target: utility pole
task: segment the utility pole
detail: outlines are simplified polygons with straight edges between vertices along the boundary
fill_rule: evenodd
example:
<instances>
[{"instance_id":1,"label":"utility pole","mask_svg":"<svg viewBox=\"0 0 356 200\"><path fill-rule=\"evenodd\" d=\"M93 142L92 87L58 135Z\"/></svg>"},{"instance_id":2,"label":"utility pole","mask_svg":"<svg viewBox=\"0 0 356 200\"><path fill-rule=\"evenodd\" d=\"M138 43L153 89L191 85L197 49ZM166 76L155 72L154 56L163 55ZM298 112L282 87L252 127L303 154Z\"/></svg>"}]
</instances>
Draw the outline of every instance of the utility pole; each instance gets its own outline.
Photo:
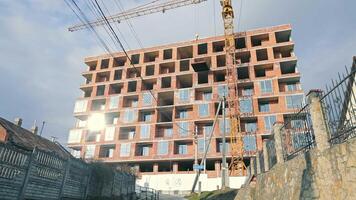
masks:
<instances>
[{"instance_id":1,"label":"utility pole","mask_svg":"<svg viewBox=\"0 0 356 200\"><path fill-rule=\"evenodd\" d=\"M222 184L221 188L224 189L228 188L227 187L227 171L226 154L226 120L225 105L226 99L224 95L222 101L222 105L223 125L222 143L222 167L221 172L222 180Z\"/></svg>"},{"instance_id":2,"label":"utility pole","mask_svg":"<svg viewBox=\"0 0 356 200\"><path fill-rule=\"evenodd\" d=\"M195 125L195 132L194 136L195 150L195 156L194 165L197 166L198 166L198 127L199 126ZM195 169L195 172L198 173L199 169Z\"/></svg>"}]
</instances>

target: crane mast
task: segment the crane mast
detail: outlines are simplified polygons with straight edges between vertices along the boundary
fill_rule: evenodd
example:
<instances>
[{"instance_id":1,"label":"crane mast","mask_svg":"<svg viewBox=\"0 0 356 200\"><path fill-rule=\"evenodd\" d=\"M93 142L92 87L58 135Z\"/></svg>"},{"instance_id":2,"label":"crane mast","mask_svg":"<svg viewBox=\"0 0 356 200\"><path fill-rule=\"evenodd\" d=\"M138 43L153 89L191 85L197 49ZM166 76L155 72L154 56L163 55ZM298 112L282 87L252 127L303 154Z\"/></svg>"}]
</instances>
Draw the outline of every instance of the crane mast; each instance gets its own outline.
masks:
<instances>
[{"instance_id":1,"label":"crane mast","mask_svg":"<svg viewBox=\"0 0 356 200\"><path fill-rule=\"evenodd\" d=\"M246 167L243 161L243 144L240 126L240 115L238 98L237 81L237 72L236 65L237 65L235 57L235 47L234 26L233 24L234 14L232 5L231 0L221 0L220 2L222 6L222 15L224 27L225 46L226 58L226 79L228 94L226 98L228 107L228 111L230 123L230 136L231 156L231 160L229 168L230 170L230 175L236 176L237 175L243 175L245 171Z\"/></svg>"}]
</instances>

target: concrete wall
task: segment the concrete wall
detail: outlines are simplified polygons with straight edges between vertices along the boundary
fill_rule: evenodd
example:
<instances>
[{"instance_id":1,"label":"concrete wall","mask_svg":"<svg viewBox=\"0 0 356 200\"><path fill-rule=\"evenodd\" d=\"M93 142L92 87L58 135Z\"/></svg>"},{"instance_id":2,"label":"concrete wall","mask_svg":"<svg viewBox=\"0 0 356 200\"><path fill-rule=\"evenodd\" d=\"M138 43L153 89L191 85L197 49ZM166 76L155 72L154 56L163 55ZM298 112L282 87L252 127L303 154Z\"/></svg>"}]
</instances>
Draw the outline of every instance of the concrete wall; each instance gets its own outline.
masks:
<instances>
[{"instance_id":1,"label":"concrete wall","mask_svg":"<svg viewBox=\"0 0 356 200\"><path fill-rule=\"evenodd\" d=\"M136 183L141 186L149 187L157 190L161 190L163 194L164 193L177 194L182 194L189 193L191 189L196 175L194 174L160 174L156 175L142 175L142 179L137 179ZM221 189L221 177L215 178L208 178L208 174L201 174L198 181L201 181L201 185L202 191L209 191L216 190L218 186ZM230 188L240 188L245 181L246 177L230 177ZM198 186L197 184L196 190L198 190Z\"/></svg>"},{"instance_id":2,"label":"concrete wall","mask_svg":"<svg viewBox=\"0 0 356 200\"><path fill-rule=\"evenodd\" d=\"M235 200L246 200L253 199L260 200L269 199L284 200L288 199L292 200L297 199L321 199L326 200L330 199L351 200L356 199L356 139L352 139L344 143L334 146L321 152L315 149L300 155L291 160L281 164L276 164L270 171L258 175L255 182L239 190Z\"/></svg>"}]
</instances>

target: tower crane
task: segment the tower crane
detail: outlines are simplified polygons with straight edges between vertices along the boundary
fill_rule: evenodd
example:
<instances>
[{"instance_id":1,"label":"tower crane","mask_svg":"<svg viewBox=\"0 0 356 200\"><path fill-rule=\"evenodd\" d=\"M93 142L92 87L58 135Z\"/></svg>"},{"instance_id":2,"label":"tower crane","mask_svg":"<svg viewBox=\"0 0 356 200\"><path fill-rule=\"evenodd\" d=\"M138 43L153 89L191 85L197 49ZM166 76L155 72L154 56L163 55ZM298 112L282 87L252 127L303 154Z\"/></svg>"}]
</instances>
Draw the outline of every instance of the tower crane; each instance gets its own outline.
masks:
<instances>
[{"instance_id":1,"label":"tower crane","mask_svg":"<svg viewBox=\"0 0 356 200\"><path fill-rule=\"evenodd\" d=\"M240 116L237 85L237 74L236 65L238 65L235 56L235 41L233 20L234 18L234 13L231 0L220 0L222 8L222 15L224 27L225 48L226 56L226 80L228 95L226 99L228 109L230 124L230 135L231 157L231 161L229 167L230 171L230 175L234 176L237 175L243 175L246 169L246 167L243 161L243 143L240 124ZM162 3L154 4L158 0L154 0L153 2L134 8L125 11L111 16L106 16L108 23L114 23L123 21L128 19L151 14L168 10L193 4L198 4L208 0L170 0ZM96 19L98 20L84 24L80 24L70 27L68 31L76 31L92 27L105 25L106 21L103 19Z\"/></svg>"}]
</instances>

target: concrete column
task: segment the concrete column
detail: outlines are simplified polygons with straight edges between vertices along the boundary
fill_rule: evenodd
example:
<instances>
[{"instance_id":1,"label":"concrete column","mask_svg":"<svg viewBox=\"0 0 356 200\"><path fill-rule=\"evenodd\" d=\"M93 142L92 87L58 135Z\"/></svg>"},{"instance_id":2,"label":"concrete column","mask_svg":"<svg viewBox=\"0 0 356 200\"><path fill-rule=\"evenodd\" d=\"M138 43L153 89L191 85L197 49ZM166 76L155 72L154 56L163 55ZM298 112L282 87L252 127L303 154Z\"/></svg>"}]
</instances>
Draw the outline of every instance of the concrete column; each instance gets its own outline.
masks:
<instances>
[{"instance_id":1,"label":"concrete column","mask_svg":"<svg viewBox=\"0 0 356 200\"><path fill-rule=\"evenodd\" d=\"M275 143L275 147L276 153L277 163L284 163L283 153L282 142L281 133L281 129L283 125L283 123L281 122L276 122L273 126L273 131Z\"/></svg>"},{"instance_id":2,"label":"concrete column","mask_svg":"<svg viewBox=\"0 0 356 200\"><path fill-rule=\"evenodd\" d=\"M256 175L255 164L255 159L256 158L252 157L250 159L250 165L251 175Z\"/></svg>"},{"instance_id":3,"label":"concrete column","mask_svg":"<svg viewBox=\"0 0 356 200\"><path fill-rule=\"evenodd\" d=\"M178 164L179 163L175 162L173 164L173 173L177 173L178 171Z\"/></svg>"},{"instance_id":4,"label":"concrete column","mask_svg":"<svg viewBox=\"0 0 356 200\"><path fill-rule=\"evenodd\" d=\"M158 163L154 163L153 166L153 171L154 173L158 173Z\"/></svg>"},{"instance_id":5,"label":"concrete column","mask_svg":"<svg viewBox=\"0 0 356 200\"><path fill-rule=\"evenodd\" d=\"M256 157L256 165L257 171L256 169L256 174L261 174L262 171L261 166L260 152L258 151L257 150Z\"/></svg>"},{"instance_id":6,"label":"concrete column","mask_svg":"<svg viewBox=\"0 0 356 200\"><path fill-rule=\"evenodd\" d=\"M263 148L264 164L264 170L265 172L269 171L269 157L267 145L268 140L263 140Z\"/></svg>"},{"instance_id":7,"label":"concrete column","mask_svg":"<svg viewBox=\"0 0 356 200\"><path fill-rule=\"evenodd\" d=\"M217 161L215 163L215 169L217 177L220 177L220 163L221 162Z\"/></svg>"},{"instance_id":8,"label":"concrete column","mask_svg":"<svg viewBox=\"0 0 356 200\"><path fill-rule=\"evenodd\" d=\"M310 112L313 130L314 131L315 139L317 147L316 148L321 151L322 151L330 147L330 144L328 140L326 121L323 114L322 105L320 101L321 95L321 91L317 90L312 90L307 94L308 102L310 105Z\"/></svg>"}]
</instances>

